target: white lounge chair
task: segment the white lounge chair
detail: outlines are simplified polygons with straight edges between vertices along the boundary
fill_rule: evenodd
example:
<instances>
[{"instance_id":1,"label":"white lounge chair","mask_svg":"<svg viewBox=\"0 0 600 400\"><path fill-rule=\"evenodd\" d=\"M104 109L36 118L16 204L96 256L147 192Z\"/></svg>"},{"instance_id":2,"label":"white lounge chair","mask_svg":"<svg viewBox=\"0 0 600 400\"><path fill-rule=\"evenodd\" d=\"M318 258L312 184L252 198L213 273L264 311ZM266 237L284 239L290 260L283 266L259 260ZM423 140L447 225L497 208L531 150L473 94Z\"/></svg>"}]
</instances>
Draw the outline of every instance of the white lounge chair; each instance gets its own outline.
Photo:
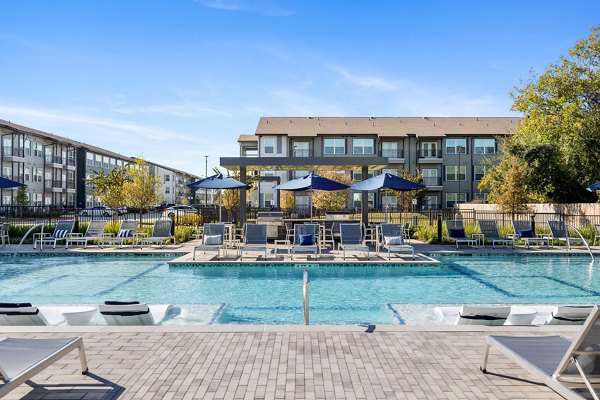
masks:
<instances>
[{"instance_id":1,"label":"white lounge chair","mask_svg":"<svg viewBox=\"0 0 600 400\"><path fill-rule=\"evenodd\" d=\"M563 221L548 221L548 225L550 229L550 239L554 245L554 241L558 241L558 243L565 242L568 251L571 247L572 242L585 244L585 241L580 237L570 236L566 223Z\"/></svg>"},{"instance_id":2,"label":"white lounge chair","mask_svg":"<svg viewBox=\"0 0 600 400\"><path fill-rule=\"evenodd\" d=\"M137 301L131 302L106 301L104 305L99 305L99 311L106 321L108 325L124 326L143 325L155 325L163 321L166 316L173 307L172 305L155 305L141 304Z\"/></svg>"},{"instance_id":3,"label":"white lounge chair","mask_svg":"<svg viewBox=\"0 0 600 400\"><path fill-rule=\"evenodd\" d=\"M118 232L115 236L104 235L100 243L101 249L106 244L118 244L121 249L127 240L131 240L133 245L135 245L135 242L138 236L137 231L140 222L133 220L125 220L121 222Z\"/></svg>"},{"instance_id":4,"label":"white lounge chair","mask_svg":"<svg viewBox=\"0 0 600 400\"><path fill-rule=\"evenodd\" d=\"M478 220L479 229L485 240L490 240L494 249L496 244L496 243L503 244L514 248L514 237L501 237L498 230L497 225L495 220Z\"/></svg>"},{"instance_id":5,"label":"white lounge chair","mask_svg":"<svg viewBox=\"0 0 600 400\"><path fill-rule=\"evenodd\" d=\"M546 245L549 249L549 238L545 237L538 237L534 234L532 226L530 220L513 220L512 222L514 233L514 238L519 239L524 241L529 249L531 244Z\"/></svg>"},{"instance_id":6,"label":"white lounge chair","mask_svg":"<svg viewBox=\"0 0 600 400\"><path fill-rule=\"evenodd\" d=\"M65 243L72 233L74 225L75 220L62 220L58 221L52 234L47 233L39 234L40 233L34 234L34 247L35 249L39 243L40 247L40 250L42 250L44 245L52 245L55 250L57 242L65 241Z\"/></svg>"},{"instance_id":7,"label":"white lounge chair","mask_svg":"<svg viewBox=\"0 0 600 400\"><path fill-rule=\"evenodd\" d=\"M413 259L415 258L414 247L408 244L406 244L404 235L405 227L401 224L386 224L384 223L380 225L381 235L381 246L388 251L388 260L391 260L391 252L406 253L411 254Z\"/></svg>"},{"instance_id":8,"label":"white lounge chair","mask_svg":"<svg viewBox=\"0 0 600 400\"><path fill-rule=\"evenodd\" d=\"M292 261L295 253L305 253L303 252L313 253L316 255L320 252L319 241L319 226L316 224L296 224L294 227L294 242L290 249L291 253L291 257Z\"/></svg>"},{"instance_id":9,"label":"white lounge chair","mask_svg":"<svg viewBox=\"0 0 600 400\"><path fill-rule=\"evenodd\" d=\"M88 245L88 241L93 240L99 242L101 242L104 236L104 232L107 222L106 220L95 220L90 222L84 234L78 233L72 233L66 242L66 248L73 244L82 245L85 249Z\"/></svg>"},{"instance_id":10,"label":"white lounge chair","mask_svg":"<svg viewBox=\"0 0 600 400\"><path fill-rule=\"evenodd\" d=\"M10 224L6 223L0 223L0 240L4 248L7 243L10 244L9 229L10 231Z\"/></svg>"},{"instance_id":11,"label":"white lounge chair","mask_svg":"<svg viewBox=\"0 0 600 400\"><path fill-rule=\"evenodd\" d=\"M342 223L340 226L340 241L338 248L342 250L343 260L345 260L346 251L365 252L368 260L370 257L369 247L364 240L362 230L362 224L358 223Z\"/></svg>"},{"instance_id":12,"label":"white lounge chair","mask_svg":"<svg viewBox=\"0 0 600 400\"><path fill-rule=\"evenodd\" d=\"M38 308L29 303L0 303L0 326L44 326L49 325L48 321L40 312Z\"/></svg>"},{"instance_id":13,"label":"white lounge chair","mask_svg":"<svg viewBox=\"0 0 600 400\"><path fill-rule=\"evenodd\" d=\"M557 306L551 313L546 321L547 325L581 325L585 322L589 315L593 310L593 306Z\"/></svg>"},{"instance_id":14,"label":"white lounge chair","mask_svg":"<svg viewBox=\"0 0 600 400\"><path fill-rule=\"evenodd\" d=\"M73 338L49 339L34 339L0 338L0 378L4 383L0 385L0 398L4 396L73 350L78 349L82 374L87 374L88 370L87 361L82 337L75 337Z\"/></svg>"},{"instance_id":15,"label":"white lounge chair","mask_svg":"<svg viewBox=\"0 0 600 400\"><path fill-rule=\"evenodd\" d=\"M471 306L462 306L459 312L458 317L455 323L457 325L480 325L495 326L504 325L511 311L511 306L491 306L487 307Z\"/></svg>"},{"instance_id":16,"label":"white lounge chair","mask_svg":"<svg viewBox=\"0 0 600 400\"><path fill-rule=\"evenodd\" d=\"M477 240L473 238L467 238L462 220L446 220L445 222L448 234L445 238L456 243L456 248L458 249L459 244L466 244L473 247L477 248Z\"/></svg>"},{"instance_id":17,"label":"white lounge chair","mask_svg":"<svg viewBox=\"0 0 600 400\"><path fill-rule=\"evenodd\" d=\"M175 236L172 235L171 230L173 221L169 219L160 219L155 221L150 237L145 237L140 240L140 248L145 245L149 245L154 243L159 244L161 248L163 247L165 242L171 242L175 243Z\"/></svg>"},{"instance_id":18,"label":"white lounge chair","mask_svg":"<svg viewBox=\"0 0 600 400\"><path fill-rule=\"evenodd\" d=\"M600 312L599 306L595 306L576 338L572 341L561 336L487 336L485 350L482 364L480 368L486 374L490 348L494 347L545 383L549 387L565 398L570 400L574 399L581 400L588 398L586 391L595 399L599 398L596 392L600 377L597 365L600 360L600 325L598 319Z\"/></svg>"},{"instance_id":19,"label":"white lounge chair","mask_svg":"<svg viewBox=\"0 0 600 400\"><path fill-rule=\"evenodd\" d=\"M193 252L193 260L195 260L195 255L197 251L201 251L205 253L210 251L211 252L216 251L217 255L217 261L219 258L221 249L223 249L225 245L224 239L225 229L225 224L204 224L202 238L202 244L194 247Z\"/></svg>"},{"instance_id":20,"label":"white lounge chair","mask_svg":"<svg viewBox=\"0 0 600 400\"><path fill-rule=\"evenodd\" d=\"M267 240L267 224L245 224L244 242L241 246L240 251L240 258L243 259L244 251L264 251L264 256L266 260L267 256L268 249Z\"/></svg>"}]
</instances>

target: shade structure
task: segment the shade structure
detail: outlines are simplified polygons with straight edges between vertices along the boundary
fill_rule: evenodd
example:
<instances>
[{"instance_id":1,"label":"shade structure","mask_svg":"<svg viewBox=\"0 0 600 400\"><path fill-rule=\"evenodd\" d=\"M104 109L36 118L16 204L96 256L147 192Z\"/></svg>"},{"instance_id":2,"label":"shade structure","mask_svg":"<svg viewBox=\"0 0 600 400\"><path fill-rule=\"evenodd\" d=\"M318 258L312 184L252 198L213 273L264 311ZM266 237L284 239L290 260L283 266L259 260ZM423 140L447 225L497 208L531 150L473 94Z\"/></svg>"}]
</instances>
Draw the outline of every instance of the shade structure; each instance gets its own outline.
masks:
<instances>
[{"instance_id":1,"label":"shade structure","mask_svg":"<svg viewBox=\"0 0 600 400\"><path fill-rule=\"evenodd\" d=\"M600 190L600 182L597 182L591 185L587 188L588 191L593 192L597 190Z\"/></svg>"},{"instance_id":2,"label":"shade structure","mask_svg":"<svg viewBox=\"0 0 600 400\"><path fill-rule=\"evenodd\" d=\"M7 189L25 186L25 184L2 177L0 177L0 189Z\"/></svg>"},{"instance_id":3,"label":"shade structure","mask_svg":"<svg viewBox=\"0 0 600 400\"><path fill-rule=\"evenodd\" d=\"M189 184L187 186L194 189L250 189L250 186L246 184L227 176L223 176L220 172L219 174L214 175Z\"/></svg>"},{"instance_id":4,"label":"shade structure","mask_svg":"<svg viewBox=\"0 0 600 400\"><path fill-rule=\"evenodd\" d=\"M399 191L410 191L424 189L427 187L420 183L413 182L389 173L384 173L354 184L350 189L362 191L374 191L382 188L386 188Z\"/></svg>"}]
</instances>

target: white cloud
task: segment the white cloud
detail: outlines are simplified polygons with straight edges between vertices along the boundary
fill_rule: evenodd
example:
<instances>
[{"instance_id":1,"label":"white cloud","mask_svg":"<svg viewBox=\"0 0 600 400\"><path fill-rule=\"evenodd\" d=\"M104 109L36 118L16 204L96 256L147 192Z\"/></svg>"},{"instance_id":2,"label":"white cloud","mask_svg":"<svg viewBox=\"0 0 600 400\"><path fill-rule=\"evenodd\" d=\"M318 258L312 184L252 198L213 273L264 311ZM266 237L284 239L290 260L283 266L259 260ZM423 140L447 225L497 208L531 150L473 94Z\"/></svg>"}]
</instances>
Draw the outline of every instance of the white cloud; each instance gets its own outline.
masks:
<instances>
[{"instance_id":1,"label":"white cloud","mask_svg":"<svg viewBox=\"0 0 600 400\"><path fill-rule=\"evenodd\" d=\"M243 12L256 13L271 17L284 17L294 15L294 11L282 8L276 5L274 5L272 1L262 0L196 0L201 4L206 7L225 11L236 12Z\"/></svg>"},{"instance_id":2,"label":"white cloud","mask_svg":"<svg viewBox=\"0 0 600 400\"><path fill-rule=\"evenodd\" d=\"M122 114L135 114L140 113L145 114L149 113L154 114L158 113L163 114L186 118L192 118L206 116L217 116L231 118L232 114L194 102L182 102L180 103L165 104L139 107L126 107L112 108L111 111Z\"/></svg>"},{"instance_id":3,"label":"white cloud","mask_svg":"<svg viewBox=\"0 0 600 400\"><path fill-rule=\"evenodd\" d=\"M370 89L384 92L396 90L399 83L379 77L370 75L363 75L352 73L346 68L339 65L331 64L327 67L340 76L343 82L352 84L362 89Z\"/></svg>"}]
</instances>

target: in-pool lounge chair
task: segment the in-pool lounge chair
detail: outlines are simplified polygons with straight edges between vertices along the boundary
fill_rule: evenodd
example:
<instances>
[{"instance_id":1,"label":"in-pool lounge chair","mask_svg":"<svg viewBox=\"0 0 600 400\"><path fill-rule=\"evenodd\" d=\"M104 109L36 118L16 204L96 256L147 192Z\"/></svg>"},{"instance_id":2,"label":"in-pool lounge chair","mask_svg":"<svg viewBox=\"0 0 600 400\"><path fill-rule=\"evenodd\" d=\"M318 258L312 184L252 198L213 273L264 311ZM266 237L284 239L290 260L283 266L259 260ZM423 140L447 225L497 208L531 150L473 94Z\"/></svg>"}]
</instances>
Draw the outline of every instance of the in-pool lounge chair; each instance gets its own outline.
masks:
<instances>
[{"instance_id":1,"label":"in-pool lounge chair","mask_svg":"<svg viewBox=\"0 0 600 400\"><path fill-rule=\"evenodd\" d=\"M55 250L56 244L61 241L65 241L65 243L72 233L74 225L75 220L61 220L58 221L52 234L46 233L38 234L40 233L34 234L34 247L35 249L39 243L40 247L40 250L42 250L44 245L52 245Z\"/></svg>"},{"instance_id":2,"label":"in-pool lounge chair","mask_svg":"<svg viewBox=\"0 0 600 400\"><path fill-rule=\"evenodd\" d=\"M477 240L473 238L468 238L465 233L464 225L462 220L446 220L445 222L448 234L447 239L455 242L458 250L459 243L466 244L477 248Z\"/></svg>"},{"instance_id":3,"label":"in-pool lounge chair","mask_svg":"<svg viewBox=\"0 0 600 400\"><path fill-rule=\"evenodd\" d=\"M520 365L566 399L588 399L590 393L595 400L599 398L596 392L600 381L600 369L598 365L600 361L600 324L598 320L600 309L596 305L579 333L573 341L560 336L487 336L485 350L481 370L486 374L490 347L494 347Z\"/></svg>"},{"instance_id":4,"label":"in-pool lounge chair","mask_svg":"<svg viewBox=\"0 0 600 400\"><path fill-rule=\"evenodd\" d=\"M0 326L44 326L49 325L48 321L40 312L38 308L29 303L0 303Z\"/></svg>"},{"instance_id":5,"label":"in-pool lounge chair","mask_svg":"<svg viewBox=\"0 0 600 400\"><path fill-rule=\"evenodd\" d=\"M547 325L581 325L585 322L589 315L593 310L593 306L587 306L559 306L555 307L551 313L546 321Z\"/></svg>"},{"instance_id":6,"label":"in-pool lounge chair","mask_svg":"<svg viewBox=\"0 0 600 400\"><path fill-rule=\"evenodd\" d=\"M404 237L405 227L401 224L388 224L384 223L380 225L381 235L381 246L388 251L388 260L391 260L391 252L406 253L411 254L414 260L414 247L405 243Z\"/></svg>"},{"instance_id":7,"label":"in-pool lounge chair","mask_svg":"<svg viewBox=\"0 0 600 400\"><path fill-rule=\"evenodd\" d=\"M495 220L478 220L479 229L485 240L490 240L494 249L497 242L502 245L512 246L514 249L514 237L501 237L498 230L497 225Z\"/></svg>"},{"instance_id":8,"label":"in-pool lounge chair","mask_svg":"<svg viewBox=\"0 0 600 400\"><path fill-rule=\"evenodd\" d=\"M571 247L572 242L585 244L584 240L580 237L570 236L566 223L563 221L548 221L548 225L550 229L550 240L554 245L554 241L558 241L558 243L565 242L568 251Z\"/></svg>"},{"instance_id":9,"label":"in-pool lounge chair","mask_svg":"<svg viewBox=\"0 0 600 400\"><path fill-rule=\"evenodd\" d=\"M155 221L152 231L151 236L140 239L140 247L143 247L145 245L149 245L154 243L159 244L161 248L164 246L165 242L171 242L175 243L175 237L171 232L172 225L173 221L170 219L160 219Z\"/></svg>"},{"instance_id":10,"label":"in-pool lounge chair","mask_svg":"<svg viewBox=\"0 0 600 400\"><path fill-rule=\"evenodd\" d=\"M133 246L138 236L137 231L140 222L133 220L123 220L120 225L118 232L115 236L104 235L100 243L101 248L106 244L118 244L121 249L126 241L131 241Z\"/></svg>"},{"instance_id":11,"label":"in-pool lounge chair","mask_svg":"<svg viewBox=\"0 0 600 400\"><path fill-rule=\"evenodd\" d=\"M99 305L99 311L106 321L108 325L123 326L146 325L156 325L162 321L173 307L172 305L155 305L141 304L137 301L131 302L107 301L103 305Z\"/></svg>"},{"instance_id":12,"label":"in-pool lounge chair","mask_svg":"<svg viewBox=\"0 0 600 400\"><path fill-rule=\"evenodd\" d=\"M267 224L245 224L244 242L241 246L240 251L240 258L244 259L243 258L244 251L264 251L264 256L266 260L267 256L268 249L267 240Z\"/></svg>"},{"instance_id":13,"label":"in-pool lounge chair","mask_svg":"<svg viewBox=\"0 0 600 400\"><path fill-rule=\"evenodd\" d=\"M489 306L485 307L473 306L462 306L460 310L455 325L480 325L495 326L504 325L511 311L511 306Z\"/></svg>"},{"instance_id":14,"label":"in-pool lounge chair","mask_svg":"<svg viewBox=\"0 0 600 400\"><path fill-rule=\"evenodd\" d=\"M87 361L82 337L76 337L72 338L48 339L30 339L8 338L0 338L0 399L7 394L72 351L78 348L82 374L87 374L88 370Z\"/></svg>"},{"instance_id":15,"label":"in-pool lounge chair","mask_svg":"<svg viewBox=\"0 0 600 400\"><path fill-rule=\"evenodd\" d=\"M225 224L212 224L208 223L203 226L202 244L194 247L193 252L193 260L195 260L195 255L197 251L205 252L217 252L217 261L219 258L221 249L223 249L225 245L224 237L225 231Z\"/></svg>"},{"instance_id":16,"label":"in-pool lounge chair","mask_svg":"<svg viewBox=\"0 0 600 400\"><path fill-rule=\"evenodd\" d=\"M532 226L530 220L513 220L512 223L514 231L514 237L524 241L529 249L531 244L546 245L549 249L549 239L546 237L538 237L534 234Z\"/></svg>"},{"instance_id":17,"label":"in-pool lounge chair","mask_svg":"<svg viewBox=\"0 0 600 400\"><path fill-rule=\"evenodd\" d=\"M369 246L364 241L362 230L362 224L358 223L342 223L340 226L340 242L337 248L342 250L343 260L345 260L346 251L365 252L368 260L370 258Z\"/></svg>"},{"instance_id":18,"label":"in-pool lounge chair","mask_svg":"<svg viewBox=\"0 0 600 400\"><path fill-rule=\"evenodd\" d=\"M94 241L101 242L104 236L104 232L107 222L108 221L102 220L95 220L90 222L84 234L78 233L72 233L70 237L66 240L66 249L71 245L81 245L85 248L87 247L88 241L92 240Z\"/></svg>"},{"instance_id":19,"label":"in-pool lounge chair","mask_svg":"<svg viewBox=\"0 0 600 400\"><path fill-rule=\"evenodd\" d=\"M315 257L320 251L318 239L319 226L316 224L296 224L294 227L294 242L290 249L291 253L291 258L292 260L295 253L314 253Z\"/></svg>"}]
</instances>

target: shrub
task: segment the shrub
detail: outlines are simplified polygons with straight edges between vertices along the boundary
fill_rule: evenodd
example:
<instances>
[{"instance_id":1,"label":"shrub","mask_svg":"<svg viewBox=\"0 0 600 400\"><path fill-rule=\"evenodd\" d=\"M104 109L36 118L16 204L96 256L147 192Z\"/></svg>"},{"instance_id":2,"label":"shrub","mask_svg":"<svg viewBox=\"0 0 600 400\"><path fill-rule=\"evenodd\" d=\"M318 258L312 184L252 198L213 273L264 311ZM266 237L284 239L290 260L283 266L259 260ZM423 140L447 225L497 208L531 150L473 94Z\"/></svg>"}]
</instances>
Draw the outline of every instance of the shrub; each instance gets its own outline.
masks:
<instances>
[{"instance_id":1,"label":"shrub","mask_svg":"<svg viewBox=\"0 0 600 400\"><path fill-rule=\"evenodd\" d=\"M176 242L179 243L183 243L189 241L193 237L195 230L195 228L191 226L176 226L175 229L175 234Z\"/></svg>"}]
</instances>

